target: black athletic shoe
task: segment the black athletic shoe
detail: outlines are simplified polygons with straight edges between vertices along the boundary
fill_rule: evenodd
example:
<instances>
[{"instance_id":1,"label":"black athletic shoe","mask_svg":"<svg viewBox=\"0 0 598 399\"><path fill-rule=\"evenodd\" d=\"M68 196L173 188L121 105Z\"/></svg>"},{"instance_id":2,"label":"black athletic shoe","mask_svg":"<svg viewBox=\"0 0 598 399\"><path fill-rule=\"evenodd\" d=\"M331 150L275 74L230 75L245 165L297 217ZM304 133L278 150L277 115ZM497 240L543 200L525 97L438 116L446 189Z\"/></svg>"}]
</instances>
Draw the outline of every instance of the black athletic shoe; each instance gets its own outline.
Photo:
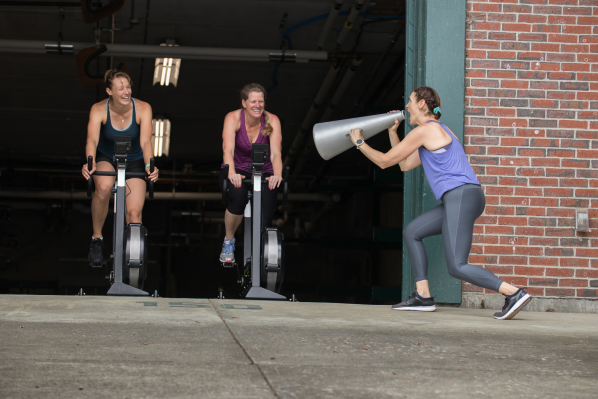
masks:
<instances>
[{"instance_id":1,"label":"black athletic shoe","mask_svg":"<svg viewBox=\"0 0 598 399\"><path fill-rule=\"evenodd\" d=\"M503 307L501 312L497 312L493 315L495 319L511 319L528 303L532 300L532 296L527 293L523 289L519 289L516 293L509 296L505 296L505 304Z\"/></svg>"},{"instance_id":2,"label":"black athletic shoe","mask_svg":"<svg viewBox=\"0 0 598 399\"><path fill-rule=\"evenodd\" d=\"M404 310L434 312L436 309L433 297L428 298L424 298L415 291L407 300L398 304L392 306L392 310Z\"/></svg>"},{"instance_id":3,"label":"black athletic shoe","mask_svg":"<svg viewBox=\"0 0 598 399\"><path fill-rule=\"evenodd\" d=\"M90 250L88 255L88 259L90 263L98 264L103 262L103 252L104 244L102 239L93 238L91 242Z\"/></svg>"}]
</instances>

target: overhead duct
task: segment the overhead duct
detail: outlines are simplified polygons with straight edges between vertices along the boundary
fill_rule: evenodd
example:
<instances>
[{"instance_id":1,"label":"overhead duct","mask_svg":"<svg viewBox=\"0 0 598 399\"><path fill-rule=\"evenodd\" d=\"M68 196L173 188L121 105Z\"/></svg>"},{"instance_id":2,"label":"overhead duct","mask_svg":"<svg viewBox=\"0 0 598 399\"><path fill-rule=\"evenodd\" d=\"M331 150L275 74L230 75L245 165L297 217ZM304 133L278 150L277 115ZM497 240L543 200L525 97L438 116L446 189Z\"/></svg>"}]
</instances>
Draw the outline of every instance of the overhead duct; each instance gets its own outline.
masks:
<instances>
[{"instance_id":1,"label":"overhead duct","mask_svg":"<svg viewBox=\"0 0 598 399\"><path fill-rule=\"evenodd\" d=\"M305 118L304 119L300 128L283 163L283 169L290 165L303 146L311 126L316 120L319 108L329 92L339 70L339 65L332 65L327 74Z\"/></svg>"},{"instance_id":2,"label":"overhead duct","mask_svg":"<svg viewBox=\"0 0 598 399\"><path fill-rule=\"evenodd\" d=\"M364 7L364 3L368 0L356 0L354 5L351 10L344 25L342 29L337 38L337 44L340 49L342 44L345 40L348 34L353 28L355 22L360 12Z\"/></svg>"},{"instance_id":3,"label":"overhead duct","mask_svg":"<svg viewBox=\"0 0 598 399\"><path fill-rule=\"evenodd\" d=\"M320 119L320 122L325 122L329 121L336 107L340 102L352 80L358 68L362 61L362 57L357 59L353 59L351 64L342 79L330 101L328 106ZM314 146L311 142L307 145L301 146L302 150L301 154L293 170L293 177L295 178L299 175L309 156Z\"/></svg>"},{"instance_id":4,"label":"overhead duct","mask_svg":"<svg viewBox=\"0 0 598 399\"><path fill-rule=\"evenodd\" d=\"M175 58L195 60L232 61L271 62L295 62L299 63L313 61L328 61L328 53L324 51L319 51L267 49L215 48L176 46L143 45L121 44L103 44L107 49L99 56L104 57L139 58ZM54 41L8 40L0 40L0 53L52 54L56 54L58 50ZM96 46L92 43L72 42L68 43L62 42L59 46L76 54L83 49Z\"/></svg>"},{"instance_id":5,"label":"overhead duct","mask_svg":"<svg viewBox=\"0 0 598 399\"><path fill-rule=\"evenodd\" d=\"M335 22L340 10L342 7L344 0L335 0L335 3L330 12L327 19L317 44L320 51L324 46L327 38Z\"/></svg>"}]
</instances>

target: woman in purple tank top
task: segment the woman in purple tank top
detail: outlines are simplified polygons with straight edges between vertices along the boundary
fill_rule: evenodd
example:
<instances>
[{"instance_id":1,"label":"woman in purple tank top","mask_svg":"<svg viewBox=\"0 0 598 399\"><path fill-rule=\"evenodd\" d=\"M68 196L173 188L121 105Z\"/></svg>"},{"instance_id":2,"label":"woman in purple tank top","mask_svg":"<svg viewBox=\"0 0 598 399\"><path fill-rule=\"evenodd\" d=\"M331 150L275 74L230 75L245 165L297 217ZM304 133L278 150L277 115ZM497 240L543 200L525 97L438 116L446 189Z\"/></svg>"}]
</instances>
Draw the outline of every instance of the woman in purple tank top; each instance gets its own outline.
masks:
<instances>
[{"instance_id":1,"label":"woman in purple tank top","mask_svg":"<svg viewBox=\"0 0 598 399\"><path fill-rule=\"evenodd\" d=\"M228 178L232 184L228 184L228 205L225 214L225 238L219 260L224 263L235 263L234 253L235 241L234 235L242 220L245 207L248 201L248 186L241 184L242 179L251 178L250 159L252 143L261 143L270 145L268 160L264 163L263 170L267 183L262 189L262 210L264 227L270 227L275 209L278 188L282 180L282 170L281 147L282 138L280 121L276 115L265 111L265 105L266 91L261 85L253 83L245 86L241 91L242 108L228 113L225 118L222 136L223 140L223 166L228 163L229 167L228 176L220 175L220 188L224 179Z\"/></svg>"},{"instance_id":2,"label":"woman in purple tank top","mask_svg":"<svg viewBox=\"0 0 598 399\"><path fill-rule=\"evenodd\" d=\"M532 298L530 294L505 282L486 269L467 263L471 247L475 220L483 213L485 205L484 193L460 143L450 129L438 121L441 115L439 95L431 87L422 86L414 90L406 107L411 125L418 125L402 141L398 139L397 130L399 123L395 118L395 125L388 129L392 148L388 153L378 152L364 143L360 129L350 130L351 139L366 157L383 169L398 163L402 171L408 171L422 165L428 181L436 198L442 200L440 204L411 221L402 232L416 283L416 291L405 301L392 306L392 310L434 311L436 307L429 289L428 278L428 260L422 240L427 237L441 234L449 275L484 288L502 293L505 297L505 304L502 311L494 314L495 319L512 319Z\"/></svg>"}]
</instances>

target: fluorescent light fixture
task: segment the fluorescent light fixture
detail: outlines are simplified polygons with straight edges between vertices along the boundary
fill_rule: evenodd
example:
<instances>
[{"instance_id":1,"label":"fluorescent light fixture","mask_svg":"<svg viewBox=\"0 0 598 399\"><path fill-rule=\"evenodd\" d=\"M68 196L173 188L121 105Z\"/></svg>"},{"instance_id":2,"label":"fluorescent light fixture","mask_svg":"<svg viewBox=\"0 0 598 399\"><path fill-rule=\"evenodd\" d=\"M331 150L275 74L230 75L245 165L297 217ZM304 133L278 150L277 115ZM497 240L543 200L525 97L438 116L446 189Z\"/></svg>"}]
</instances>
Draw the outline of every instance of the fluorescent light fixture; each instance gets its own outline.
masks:
<instances>
[{"instance_id":1,"label":"fluorescent light fixture","mask_svg":"<svg viewBox=\"0 0 598 399\"><path fill-rule=\"evenodd\" d=\"M155 67L153 81L153 85L160 83L161 86L168 86L171 82L176 88L178 81L179 73L180 71L181 59L165 58L156 58L155 63ZM179 46L172 40L167 40L167 43L160 44L160 46Z\"/></svg>"},{"instance_id":2,"label":"fluorescent light fixture","mask_svg":"<svg viewBox=\"0 0 598 399\"><path fill-rule=\"evenodd\" d=\"M154 157L159 157L163 155L168 157L169 151L171 124L168 119L152 119L152 138L151 140L154 153Z\"/></svg>"}]
</instances>

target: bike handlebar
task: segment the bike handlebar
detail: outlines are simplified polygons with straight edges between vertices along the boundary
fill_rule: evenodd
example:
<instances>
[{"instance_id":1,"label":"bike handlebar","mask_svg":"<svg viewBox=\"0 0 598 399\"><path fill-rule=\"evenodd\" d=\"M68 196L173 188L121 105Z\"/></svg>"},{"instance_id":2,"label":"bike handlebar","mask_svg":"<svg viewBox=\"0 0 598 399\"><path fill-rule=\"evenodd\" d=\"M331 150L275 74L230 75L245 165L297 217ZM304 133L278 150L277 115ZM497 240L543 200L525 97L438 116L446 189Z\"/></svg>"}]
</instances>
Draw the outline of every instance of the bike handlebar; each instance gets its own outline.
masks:
<instances>
[{"instance_id":1,"label":"bike handlebar","mask_svg":"<svg viewBox=\"0 0 598 399\"><path fill-rule=\"evenodd\" d=\"M223 180L222 193L222 203L225 204L227 203L227 197L226 192L227 194L229 180L228 179L229 165L225 164L223 169L221 173L222 173L226 176ZM283 185L283 206L285 206L287 202L288 192L288 184L290 169L289 165L284 170ZM241 181L242 184L250 185L254 184L251 178L246 178ZM262 179L266 179L263 176ZM262 184L263 182L266 180L262 180Z\"/></svg>"},{"instance_id":2,"label":"bike handlebar","mask_svg":"<svg viewBox=\"0 0 598 399\"><path fill-rule=\"evenodd\" d=\"M146 181L149 193L149 198L153 200L154 194L154 182L148 179L148 175L146 173L132 172L125 172L125 177L135 177L147 179ZM108 176L117 177L117 172L101 171L96 171L90 175L103 176ZM90 177L87 181L87 196L90 197L92 196L93 188L93 179ZM88 172L93 168L93 158L90 154L88 157ZM150 173L153 173L155 166L155 159L151 157L150 162Z\"/></svg>"}]
</instances>

